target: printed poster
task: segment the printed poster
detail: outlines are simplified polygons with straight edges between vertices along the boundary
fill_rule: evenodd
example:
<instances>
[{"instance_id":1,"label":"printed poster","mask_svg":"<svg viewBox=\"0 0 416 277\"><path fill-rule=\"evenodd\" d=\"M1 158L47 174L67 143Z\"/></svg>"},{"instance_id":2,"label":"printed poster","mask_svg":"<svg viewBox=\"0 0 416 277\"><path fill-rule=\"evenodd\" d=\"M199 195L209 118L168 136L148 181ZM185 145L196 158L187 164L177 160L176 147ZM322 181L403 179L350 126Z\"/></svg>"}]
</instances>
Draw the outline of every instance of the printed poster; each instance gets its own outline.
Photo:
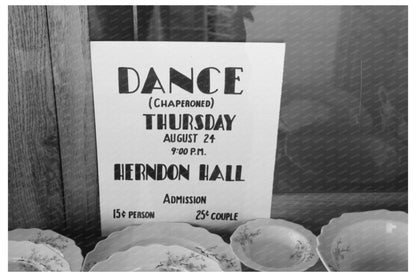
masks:
<instances>
[{"instance_id":1,"label":"printed poster","mask_svg":"<svg viewBox=\"0 0 416 277\"><path fill-rule=\"evenodd\" d=\"M91 42L93 83L97 144L100 204L102 233L105 235L129 225L147 222L187 222L214 230L231 230L251 218L270 218L276 151L285 47L285 43L143 42Z\"/></svg>"}]
</instances>

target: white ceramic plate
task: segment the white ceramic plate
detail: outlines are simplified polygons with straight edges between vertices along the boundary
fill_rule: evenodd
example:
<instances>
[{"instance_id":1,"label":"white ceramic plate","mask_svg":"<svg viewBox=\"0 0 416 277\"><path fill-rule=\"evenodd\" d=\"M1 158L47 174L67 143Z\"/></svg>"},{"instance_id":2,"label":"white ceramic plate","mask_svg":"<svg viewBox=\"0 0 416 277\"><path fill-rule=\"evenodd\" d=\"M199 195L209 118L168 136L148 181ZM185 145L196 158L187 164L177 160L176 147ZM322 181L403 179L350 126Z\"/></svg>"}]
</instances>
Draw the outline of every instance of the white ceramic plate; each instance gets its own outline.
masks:
<instances>
[{"instance_id":1,"label":"white ceramic plate","mask_svg":"<svg viewBox=\"0 0 416 277\"><path fill-rule=\"evenodd\" d=\"M252 269L259 271L303 271L312 266L317 262L318 256L315 251L316 247L316 238L314 234L300 225L280 219L257 219L248 222L238 227L231 237L231 248L244 265Z\"/></svg>"},{"instance_id":2,"label":"white ceramic plate","mask_svg":"<svg viewBox=\"0 0 416 277\"><path fill-rule=\"evenodd\" d=\"M241 271L241 265L239 261L232 251L229 245L224 242L220 236L210 233L205 228L195 227L186 223L146 223L146 224L130 226L120 231L110 234L106 239L101 241L95 246L94 250L88 253L85 258L83 266L83 271L87 271L97 263L106 259L116 252L127 250L134 246L144 246L152 244L173 245L178 245L203 255L217 261L223 271Z\"/></svg>"},{"instance_id":3,"label":"white ceramic plate","mask_svg":"<svg viewBox=\"0 0 416 277\"><path fill-rule=\"evenodd\" d=\"M18 241L30 241L36 244L44 244L61 255L67 260L70 265L71 271L80 271L82 266L83 258L80 248L76 246L75 242L70 239L51 230L42 230L35 228L29 229L16 229L8 232L8 236L9 240Z\"/></svg>"},{"instance_id":4,"label":"white ceramic plate","mask_svg":"<svg viewBox=\"0 0 416 277\"><path fill-rule=\"evenodd\" d=\"M337 218L331 220L328 225L322 227L321 233L318 237L318 253L326 268L330 271L407 271L408 267L408 217L407 213L398 211L377 210L373 211L350 213L346 213Z\"/></svg>"},{"instance_id":5,"label":"white ceramic plate","mask_svg":"<svg viewBox=\"0 0 416 277\"><path fill-rule=\"evenodd\" d=\"M70 271L69 263L61 256L50 248L46 246L41 244L37 244L27 241L8 241L8 263L9 271Z\"/></svg>"},{"instance_id":6,"label":"white ceramic plate","mask_svg":"<svg viewBox=\"0 0 416 277\"><path fill-rule=\"evenodd\" d=\"M207 257L185 248L178 246L167 246L156 244L146 246L136 246L124 251L115 253L106 260L98 263L92 267L90 271L144 271L222 271L217 262Z\"/></svg>"}]
</instances>

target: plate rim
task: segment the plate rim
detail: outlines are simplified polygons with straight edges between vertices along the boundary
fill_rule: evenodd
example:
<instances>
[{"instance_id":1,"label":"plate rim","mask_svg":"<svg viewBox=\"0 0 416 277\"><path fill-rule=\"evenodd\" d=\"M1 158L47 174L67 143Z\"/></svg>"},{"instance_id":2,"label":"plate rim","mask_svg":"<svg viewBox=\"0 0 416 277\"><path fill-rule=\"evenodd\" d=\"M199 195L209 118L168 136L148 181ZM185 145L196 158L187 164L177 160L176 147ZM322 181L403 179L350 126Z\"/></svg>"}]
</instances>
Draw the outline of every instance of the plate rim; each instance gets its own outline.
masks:
<instances>
[{"instance_id":1,"label":"plate rim","mask_svg":"<svg viewBox=\"0 0 416 277\"><path fill-rule=\"evenodd\" d=\"M58 248L57 250L61 252L64 257L67 261L70 266L71 271L81 271L84 260L84 258L82 254L82 250L77 245L74 240L55 231L51 229L42 229L33 227L31 228L18 228L8 231L8 240L10 237L10 233L22 231L27 232L42 232L40 233L50 232L59 236L63 237L68 240L68 246L72 246L74 251L74 256L80 257L80 260L78 261L73 260L73 261L68 260L68 255L64 255L70 251L64 251L66 250L60 251ZM41 244L50 245L46 243L34 243L37 244ZM75 266L77 268L72 269L71 265ZM52 250L55 251L52 245ZM28 241L28 238L26 238L26 241Z\"/></svg>"},{"instance_id":2,"label":"plate rim","mask_svg":"<svg viewBox=\"0 0 416 277\"><path fill-rule=\"evenodd\" d=\"M61 272L71 271L69 262L55 251L43 244L37 244L30 241L22 241L8 240L8 261L12 260L16 258L23 258L20 256L21 257L10 256L10 243L14 244L24 244L28 246L32 249L40 249L40 250L49 252L55 256L59 257L60 261L61 263L62 261L62 268ZM40 265L44 266L46 265L42 264ZM26 259L25 256L24 259ZM65 269L67 268L68 270Z\"/></svg>"},{"instance_id":3,"label":"plate rim","mask_svg":"<svg viewBox=\"0 0 416 277\"><path fill-rule=\"evenodd\" d=\"M323 250L322 248L324 244L323 243L324 234L332 230L343 228L355 223L362 222L367 220L382 219L391 219L397 221L401 221L404 223L408 223L408 213L400 210L395 211L386 209L376 209L378 210L373 210L352 212L342 213L339 217L331 218L327 224L322 226L320 233L316 238L317 244L316 250L325 268L330 272L336 271L329 263L332 259L328 260L324 258Z\"/></svg>"}]
</instances>

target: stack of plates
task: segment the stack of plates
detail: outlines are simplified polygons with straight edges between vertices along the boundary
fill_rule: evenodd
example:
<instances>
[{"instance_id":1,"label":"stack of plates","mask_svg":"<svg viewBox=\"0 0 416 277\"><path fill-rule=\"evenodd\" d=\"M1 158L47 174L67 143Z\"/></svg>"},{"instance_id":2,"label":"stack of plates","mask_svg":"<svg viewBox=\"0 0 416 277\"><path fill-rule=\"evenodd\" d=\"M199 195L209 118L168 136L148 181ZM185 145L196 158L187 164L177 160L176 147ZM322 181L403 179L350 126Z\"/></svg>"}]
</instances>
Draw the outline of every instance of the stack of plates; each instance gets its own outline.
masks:
<instances>
[{"instance_id":1,"label":"stack of plates","mask_svg":"<svg viewBox=\"0 0 416 277\"><path fill-rule=\"evenodd\" d=\"M241 271L240 260L247 268L258 271L303 271L315 265L320 256L325 267L330 271L407 271L408 255L407 251L408 239L407 213L382 210L355 213L347 213L330 221L328 225L324 226L318 238L311 232L298 224L280 219L258 219L249 221L237 228L230 238L231 245L225 243L221 237L202 228L185 223L171 223L163 222L129 226L122 230L111 234L105 239L99 242L92 251L87 254L84 261L80 250L71 239L49 230L31 229L17 229L9 232L9 271L109 271L113 272L126 271L182 271L186 272L205 271Z\"/></svg>"},{"instance_id":2,"label":"stack of plates","mask_svg":"<svg viewBox=\"0 0 416 277\"><path fill-rule=\"evenodd\" d=\"M230 246L224 242L220 236L210 233L206 229L198 227L194 227L186 223L148 223L146 224L130 226L120 231L112 233L105 239L101 241L95 246L94 250L87 254L82 269L84 271L241 271L241 266L239 261L232 251Z\"/></svg>"},{"instance_id":3,"label":"stack of plates","mask_svg":"<svg viewBox=\"0 0 416 277\"><path fill-rule=\"evenodd\" d=\"M9 231L8 238L8 261L9 271L80 271L82 265L83 259L80 248L76 246L74 241L51 230L42 230L34 228L30 229L17 229Z\"/></svg>"}]
</instances>

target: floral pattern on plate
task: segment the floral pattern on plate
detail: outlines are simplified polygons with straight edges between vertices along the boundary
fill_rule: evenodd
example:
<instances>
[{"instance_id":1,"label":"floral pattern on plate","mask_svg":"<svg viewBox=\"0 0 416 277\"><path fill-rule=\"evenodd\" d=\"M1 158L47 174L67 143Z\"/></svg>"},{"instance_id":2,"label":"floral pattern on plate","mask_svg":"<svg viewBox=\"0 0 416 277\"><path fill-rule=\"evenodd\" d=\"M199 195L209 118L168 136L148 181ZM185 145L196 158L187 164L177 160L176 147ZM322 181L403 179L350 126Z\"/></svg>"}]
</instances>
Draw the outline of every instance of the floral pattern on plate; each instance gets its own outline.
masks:
<instances>
[{"instance_id":1,"label":"floral pattern on plate","mask_svg":"<svg viewBox=\"0 0 416 277\"><path fill-rule=\"evenodd\" d=\"M243 226L239 233L234 237L233 241L234 241L240 244L243 249L246 250L249 245L253 243L253 239L260 234L261 230L259 229L255 231L250 232L248 227L247 226Z\"/></svg>"},{"instance_id":2,"label":"floral pattern on plate","mask_svg":"<svg viewBox=\"0 0 416 277\"><path fill-rule=\"evenodd\" d=\"M204 271L208 267L204 264L197 264L192 261L194 259L198 260L199 259L204 261L204 259L199 257L201 257L202 256L195 254L197 253L192 253L188 255L176 255L170 252L167 252L167 258L165 261L161 261L155 268L161 271L183 271L181 268L185 269L184 271Z\"/></svg>"},{"instance_id":3,"label":"floral pattern on plate","mask_svg":"<svg viewBox=\"0 0 416 277\"><path fill-rule=\"evenodd\" d=\"M91 271L166 271L170 272L175 271L183 272L184 271L222 271L219 265L216 261L188 249L178 246L167 246L156 244L145 246L136 246L124 251L115 253L105 260L98 263L91 268Z\"/></svg>"},{"instance_id":4,"label":"floral pattern on plate","mask_svg":"<svg viewBox=\"0 0 416 277\"><path fill-rule=\"evenodd\" d=\"M240 263L236 258L228 256L226 253L218 253L214 250L218 247L217 246L213 246L206 249L199 247L195 247L195 251L200 254L205 256L206 257L216 260L219 264L223 266L223 269L225 269L225 271L235 271L235 269L240 267Z\"/></svg>"},{"instance_id":5,"label":"floral pattern on plate","mask_svg":"<svg viewBox=\"0 0 416 277\"><path fill-rule=\"evenodd\" d=\"M302 240L297 240L296 246L295 247L295 251L290 257L290 259L296 259L297 261L304 262L308 262L313 259L313 258L315 255L314 251L312 251L312 247L310 242L300 241Z\"/></svg>"}]
</instances>

